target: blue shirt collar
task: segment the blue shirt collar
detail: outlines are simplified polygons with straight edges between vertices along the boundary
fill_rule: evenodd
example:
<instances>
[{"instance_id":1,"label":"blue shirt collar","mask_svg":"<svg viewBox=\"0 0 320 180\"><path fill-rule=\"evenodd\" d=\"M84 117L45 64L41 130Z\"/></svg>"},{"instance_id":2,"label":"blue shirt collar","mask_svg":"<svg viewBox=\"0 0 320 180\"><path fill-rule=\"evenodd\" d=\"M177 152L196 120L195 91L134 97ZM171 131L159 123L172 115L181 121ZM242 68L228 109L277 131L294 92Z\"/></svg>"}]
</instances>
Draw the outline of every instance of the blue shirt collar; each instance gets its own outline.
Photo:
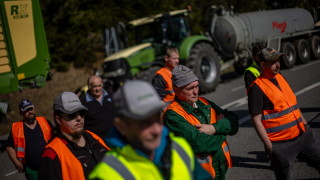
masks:
<instances>
[{"instance_id":1,"label":"blue shirt collar","mask_svg":"<svg viewBox=\"0 0 320 180\"><path fill-rule=\"evenodd\" d=\"M97 100L91 96L89 92L86 92L86 102L92 102ZM102 90L102 96L103 96L101 100L101 102L99 102L101 105L104 99L108 94L103 88Z\"/></svg>"}]
</instances>

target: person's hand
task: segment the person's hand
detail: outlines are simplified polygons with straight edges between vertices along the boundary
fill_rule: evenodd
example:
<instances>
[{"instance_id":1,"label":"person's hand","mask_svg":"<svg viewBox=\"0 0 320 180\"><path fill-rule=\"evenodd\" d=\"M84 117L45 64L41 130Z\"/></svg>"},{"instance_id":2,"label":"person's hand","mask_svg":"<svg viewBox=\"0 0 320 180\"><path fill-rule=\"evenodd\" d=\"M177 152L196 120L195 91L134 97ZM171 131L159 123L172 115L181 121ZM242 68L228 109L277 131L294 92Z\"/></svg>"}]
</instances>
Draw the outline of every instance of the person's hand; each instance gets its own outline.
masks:
<instances>
[{"instance_id":1,"label":"person's hand","mask_svg":"<svg viewBox=\"0 0 320 180\"><path fill-rule=\"evenodd\" d=\"M209 124L195 124L194 126L202 133L204 133L208 135L212 135L216 133L215 127L213 125Z\"/></svg>"},{"instance_id":2,"label":"person's hand","mask_svg":"<svg viewBox=\"0 0 320 180\"><path fill-rule=\"evenodd\" d=\"M223 119L224 118L224 114L221 114L217 115L217 121Z\"/></svg>"},{"instance_id":3,"label":"person's hand","mask_svg":"<svg viewBox=\"0 0 320 180\"><path fill-rule=\"evenodd\" d=\"M272 154L272 143L271 142L269 143L264 144L265 148L265 150L270 158L271 154Z\"/></svg>"},{"instance_id":4,"label":"person's hand","mask_svg":"<svg viewBox=\"0 0 320 180\"><path fill-rule=\"evenodd\" d=\"M24 168L22 163L19 161L18 160L15 164L16 169L20 172L18 173L23 173L24 172Z\"/></svg>"}]
</instances>

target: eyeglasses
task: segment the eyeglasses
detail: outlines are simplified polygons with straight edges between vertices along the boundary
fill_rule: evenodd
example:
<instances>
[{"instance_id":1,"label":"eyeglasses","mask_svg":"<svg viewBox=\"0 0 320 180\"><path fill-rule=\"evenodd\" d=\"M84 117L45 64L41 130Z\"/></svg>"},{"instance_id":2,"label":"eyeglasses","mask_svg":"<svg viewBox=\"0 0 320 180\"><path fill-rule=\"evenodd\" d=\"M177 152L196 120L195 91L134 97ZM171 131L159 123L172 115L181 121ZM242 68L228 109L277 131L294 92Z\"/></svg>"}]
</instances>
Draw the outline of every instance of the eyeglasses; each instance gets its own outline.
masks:
<instances>
[{"instance_id":1,"label":"eyeglasses","mask_svg":"<svg viewBox=\"0 0 320 180\"><path fill-rule=\"evenodd\" d=\"M71 114L66 114L64 113L59 116L65 117L69 120L73 120L74 119L79 115L80 115L82 119L85 115L86 113L86 111L82 110Z\"/></svg>"}]
</instances>

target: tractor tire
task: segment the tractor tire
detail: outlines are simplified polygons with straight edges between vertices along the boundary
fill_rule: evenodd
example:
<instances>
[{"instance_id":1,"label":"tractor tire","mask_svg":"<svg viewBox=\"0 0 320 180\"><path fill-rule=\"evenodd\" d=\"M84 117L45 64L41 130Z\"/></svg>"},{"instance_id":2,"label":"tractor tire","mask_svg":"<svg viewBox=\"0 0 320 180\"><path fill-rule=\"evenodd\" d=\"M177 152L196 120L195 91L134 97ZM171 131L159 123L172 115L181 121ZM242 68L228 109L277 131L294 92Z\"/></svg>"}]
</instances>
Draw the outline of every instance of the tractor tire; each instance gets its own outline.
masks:
<instances>
[{"instance_id":1,"label":"tractor tire","mask_svg":"<svg viewBox=\"0 0 320 180\"><path fill-rule=\"evenodd\" d=\"M309 44L305 39L299 39L295 41L294 44L296 51L298 59L300 63L304 64L308 63L311 57L311 52Z\"/></svg>"},{"instance_id":2,"label":"tractor tire","mask_svg":"<svg viewBox=\"0 0 320 180\"><path fill-rule=\"evenodd\" d=\"M220 81L220 74L221 74L219 61L218 60L218 56L211 45L210 44L205 42L202 42L195 45L194 45L190 51L190 55L186 65L187 66L191 69L192 69L195 74L199 79L199 83L200 93L205 93L209 92L214 91Z\"/></svg>"},{"instance_id":3,"label":"tractor tire","mask_svg":"<svg viewBox=\"0 0 320 180\"><path fill-rule=\"evenodd\" d=\"M155 73L162 67L156 66L152 67L149 68L149 69L141 71L137 74L136 79L138 79L146 81L150 83L152 83L152 81L153 77L157 74Z\"/></svg>"},{"instance_id":4,"label":"tractor tire","mask_svg":"<svg viewBox=\"0 0 320 180\"><path fill-rule=\"evenodd\" d=\"M294 45L290 42L283 42L281 45L281 51L279 51L285 54L282 59L281 64L283 67L288 69L291 68L295 65L296 61L296 51Z\"/></svg>"},{"instance_id":5,"label":"tractor tire","mask_svg":"<svg viewBox=\"0 0 320 180\"><path fill-rule=\"evenodd\" d=\"M320 37L317 35L315 35L313 36L308 39L310 46L312 57L314 59L319 59L320 57Z\"/></svg>"}]
</instances>

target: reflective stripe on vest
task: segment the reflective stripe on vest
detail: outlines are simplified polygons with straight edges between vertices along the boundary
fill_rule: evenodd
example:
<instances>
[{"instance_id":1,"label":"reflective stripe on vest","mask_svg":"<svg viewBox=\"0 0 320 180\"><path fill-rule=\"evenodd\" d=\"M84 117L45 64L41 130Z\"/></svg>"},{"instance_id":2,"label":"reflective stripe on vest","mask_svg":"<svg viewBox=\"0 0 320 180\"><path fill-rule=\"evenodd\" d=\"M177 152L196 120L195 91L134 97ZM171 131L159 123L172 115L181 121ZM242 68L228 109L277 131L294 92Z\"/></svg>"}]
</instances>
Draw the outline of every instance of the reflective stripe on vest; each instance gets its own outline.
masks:
<instances>
[{"instance_id":1,"label":"reflective stripe on vest","mask_svg":"<svg viewBox=\"0 0 320 180\"><path fill-rule=\"evenodd\" d=\"M172 74L170 70L169 70L165 67L164 67L160 69L155 73L161 75L163 78L165 82L166 87L165 91L166 90L168 94L164 97L163 101L166 102L170 102L174 100L175 93L174 93L172 85Z\"/></svg>"},{"instance_id":2,"label":"reflective stripe on vest","mask_svg":"<svg viewBox=\"0 0 320 180\"><path fill-rule=\"evenodd\" d=\"M193 125L197 124L201 124L201 123L196 117L191 114L189 114L182 108L178 102L174 101L173 101L166 110L168 110L170 109L174 111L180 115L187 121L191 124ZM213 166L212 165L212 161L211 159L210 164L206 161L202 161L204 160L203 157L200 156L202 159L199 160L205 163L200 163L202 167L208 171L210 173L212 177L215 177L215 171ZM229 150L227 151L224 150L227 148L228 148L227 143L226 141L222 143L221 147L224 153L225 157L227 161L227 166L231 168L232 167L231 156ZM210 108L210 124L212 124L216 123L216 113L213 108ZM201 97L199 97L199 100L206 105L209 105L209 103L205 98ZM210 158L212 159L211 155Z\"/></svg>"},{"instance_id":3,"label":"reflective stripe on vest","mask_svg":"<svg viewBox=\"0 0 320 180\"><path fill-rule=\"evenodd\" d=\"M67 180L74 179L81 180L85 180L83 169L83 168L80 162L69 149L63 141L58 137L55 137L46 147L46 148L50 148L55 151L60 160L62 176L62 179ZM92 137L100 142L102 140L99 136L95 135L96 136L92 136ZM94 134L91 132L85 131L90 134Z\"/></svg>"},{"instance_id":4,"label":"reflective stripe on vest","mask_svg":"<svg viewBox=\"0 0 320 180\"><path fill-rule=\"evenodd\" d=\"M271 141L280 141L294 138L298 136L300 132L305 131L305 129L302 121L300 109L297 105L296 97L288 84L281 74L277 74L275 77L280 87L280 89L269 80L261 76L254 81L259 86L262 91L274 105L274 109L270 110L263 110L262 119L262 123L266 131L268 136Z\"/></svg>"},{"instance_id":5,"label":"reflective stripe on vest","mask_svg":"<svg viewBox=\"0 0 320 180\"><path fill-rule=\"evenodd\" d=\"M124 151L126 153L116 151L112 151L105 156L101 161L105 166L98 164L89 177L93 179L105 179L117 177L118 180L120 175L121 179L131 180L134 179L163 179L163 176L155 164L148 159L141 156L137 155L131 147L127 146ZM170 169L171 173L170 179L193 179L193 174L195 162L192 150L190 146L184 138L178 137L174 137L173 134L170 134L171 142L171 157L172 161ZM127 156L131 154L134 157L127 159ZM112 171L109 170L112 169Z\"/></svg>"},{"instance_id":6,"label":"reflective stripe on vest","mask_svg":"<svg viewBox=\"0 0 320 180\"><path fill-rule=\"evenodd\" d=\"M21 162L25 162L25 145L24 126L24 122L22 121L18 121L20 122L13 123L12 126L12 134L17 157ZM52 128L44 117L36 117L36 120L39 125L43 135L44 139L46 143L51 139L52 135Z\"/></svg>"},{"instance_id":7,"label":"reflective stripe on vest","mask_svg":"<svg viewBox=\"0 0 320 180\"><path fill-rule=\"evenodd\" d=\"M248 71L250 71L256 78L260 76L260 72L257 68L257 66L253 65L249 66L248 68L246 68L245 72Z\"/></svg>"}]
</instances>

